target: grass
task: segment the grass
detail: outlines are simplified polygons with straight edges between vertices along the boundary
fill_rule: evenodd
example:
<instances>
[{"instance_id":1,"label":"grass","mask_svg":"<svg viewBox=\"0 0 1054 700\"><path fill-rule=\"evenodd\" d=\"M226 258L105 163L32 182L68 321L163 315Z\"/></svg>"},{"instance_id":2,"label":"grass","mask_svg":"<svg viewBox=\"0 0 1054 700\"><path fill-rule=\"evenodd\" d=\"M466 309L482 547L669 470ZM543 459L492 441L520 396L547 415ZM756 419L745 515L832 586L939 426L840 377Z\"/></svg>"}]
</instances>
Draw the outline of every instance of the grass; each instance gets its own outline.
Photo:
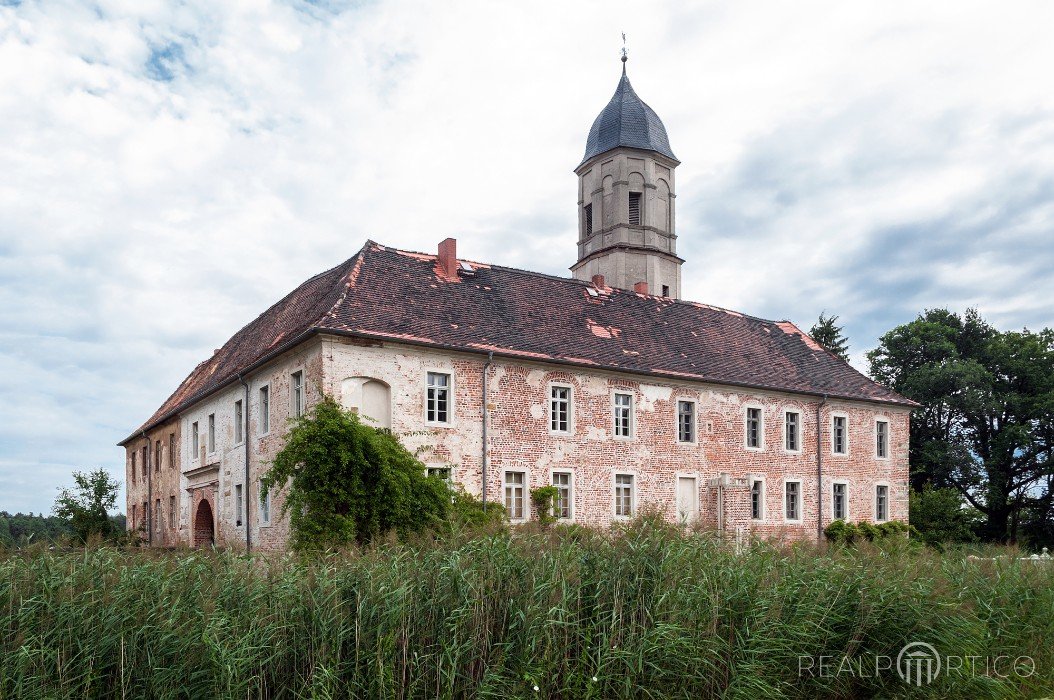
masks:
<instances>
[{"instance_id":1,"label":"grass","mask_svg":"<svg viewBox=\"0 0 1054 700\"><path fill-rule=\"evenodd\" d=\"M0 697L441 698L472 697L532 698L1023 697L1054 693L1054 567L1006 559L978 560L911 549L905 541L855 549L778 548L760 543L738 554L716 539L643 522L615 535L585 529L488 533L413 544L391 544L313 559L204 552L143 552L99 548L76 552L21 551L0 555ZM873 672L876 655L892 658L910 641L926 641L946 656L1011 657L986 676L983 658L975 673L943 674L930 685L911 689L892 671ZM827 676L798 672L802 657L831 656ZM1026 678L1011 672L1012 660L1025 654L1035 659L1035 673Z\"/></svg>"}]
</instances>

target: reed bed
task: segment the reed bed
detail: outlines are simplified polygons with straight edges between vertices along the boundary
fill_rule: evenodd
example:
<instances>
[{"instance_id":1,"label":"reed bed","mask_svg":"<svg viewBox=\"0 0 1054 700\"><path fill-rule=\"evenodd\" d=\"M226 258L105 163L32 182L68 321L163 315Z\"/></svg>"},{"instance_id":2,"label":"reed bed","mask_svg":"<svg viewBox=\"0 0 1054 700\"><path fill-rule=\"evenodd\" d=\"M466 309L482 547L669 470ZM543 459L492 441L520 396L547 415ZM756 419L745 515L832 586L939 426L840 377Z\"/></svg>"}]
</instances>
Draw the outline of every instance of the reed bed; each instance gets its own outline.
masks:
<instances>
[{"instance_id":1,"label":"reed bed","mask_svg":"<svg viewBox=\"0 0 1054 700\"><path fill-rule=\"evenodd\" d=\"M0 698L676 698L1039 697L1054 690L1054 567L1014 560L973 560L911 549L905 542L850 550L758 545L739 551L707 535L641 523L616 534L586 530L497 532L410 544L383 543L368 550L311 558L194 551L148 552L99 548L76 552L19 551L0 554ZM994 658L1032 656L1036 671L1026 676L1003 667L940 676L924 687L907 686L892 670L874 673L875 656L895 657L905 643L924 640L945 654ZM840 666L827 673L800 673L801 660L824 655Z\"/></svg>"}]
</instances>

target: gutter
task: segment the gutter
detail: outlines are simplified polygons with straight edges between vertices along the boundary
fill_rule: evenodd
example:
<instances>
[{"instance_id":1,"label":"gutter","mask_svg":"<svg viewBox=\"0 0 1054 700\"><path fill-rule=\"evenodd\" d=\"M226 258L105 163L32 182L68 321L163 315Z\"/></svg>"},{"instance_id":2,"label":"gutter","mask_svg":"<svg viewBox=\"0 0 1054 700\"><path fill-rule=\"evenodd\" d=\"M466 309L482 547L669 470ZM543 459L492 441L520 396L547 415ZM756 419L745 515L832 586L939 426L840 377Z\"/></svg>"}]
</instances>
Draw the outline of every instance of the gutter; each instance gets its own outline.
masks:
<instances>
[{"instance_id":1,"label":"gutter","mask_svg":"<svg viewBox=\"0 0 1054 700\"><path fill-rule=\"evenodd\" d=\"M245 382L240 371L236 377L244 388L244 398L242 411L244 456L244 477L245 485L243 490L244 506L244 515L246 550L247 554L251 553L250 508L250 453L249 430L249 384Z\"/></svg>"},{"instance_id":2,"label":"gutter","mask_svg":"<svg viewBox=\"0 0 1054 700\"><path fill-rule=\"evenodd\" d=\"M817 532L818 542L823 542L823 519L822 515L823 507L823 497L822 480L823 472L822 449L822 410L827 404L828 397L825 393L821 402L817 404L816 417L816 437L817 459L817 497L818 501L817 524Z\"/></svg>"},{"instance_id":3,"label":"gutter","mask_svg":"<svg viewBox=\"0 0 1054 700\"><path fill-rule=\"evenodd\" d=\"M487 404L488 394L488 382L489 370L493 362L494 352L489 352L487 360L483 367L482 386L482 487L482 506L486 513L487 499L488 449L488 408Z\"/></svg>"}]
</instances>

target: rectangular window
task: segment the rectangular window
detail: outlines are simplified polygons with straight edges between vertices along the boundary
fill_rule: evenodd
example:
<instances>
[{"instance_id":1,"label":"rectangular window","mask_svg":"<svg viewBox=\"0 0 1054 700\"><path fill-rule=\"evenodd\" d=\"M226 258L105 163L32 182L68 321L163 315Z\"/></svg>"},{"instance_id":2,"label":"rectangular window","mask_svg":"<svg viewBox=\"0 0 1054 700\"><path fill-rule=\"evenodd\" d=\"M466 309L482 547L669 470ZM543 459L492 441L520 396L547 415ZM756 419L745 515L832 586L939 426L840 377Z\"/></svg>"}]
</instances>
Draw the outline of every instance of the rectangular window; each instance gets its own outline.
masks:
<instances>
[{"instance_id":1,"label":"rectangular window","mask_svg":"<svg viewBox=\"0 0 1054 700\"><path fill-rule=\"evenodd\" d=\"M877 521L882 522L888 520L888 486L884 485L876 485L875 517Z\"/></svg>"},{"instance_id":2,"label":"rectangular window","mask_svg":"<svg viewBox=\"0 0 1054 700\"><path fill-rule=\"evenodd\" d=\"M427 476L435 476L446 482L450 482L451 476L451 469L448 467L442 466L440 467L427 467Z\"/></svg>"},{"instance_id":3,"label":"rectangular window","mask_svg":"<svg viewBox=\"0 0 1054 700\"><path fill-rule=\"evenodd\" d=\"M629 225L642 225L641 204L642 194L638 192L629 192Z\"/></svg>"},{"instance_id":4,"label":"rectangular window","mask_svg":"<svg viewBox=\"0 0 1054 700\"><path fill-rule=\"evenodd\" d=\"M753 479L751 485L751 498L752 520L762 520L764 517L764 488L763 481L759 479Z\"/></svg>"},{"instance_id":5,"label":"rectangular window","mask_svg":"<svg viewBox=\"0 0 1054 700\"><path fill-rule=\"evenodd\" d=\"M161 502L160 498L155 500L155 506L153 524L155 530L159 532L162 528L162 522Z\"/></svg>"},{"instance_id":6,"label":"rectangular window","mask_svg":"<svg viewBox=\"0 0 1054 700\"><path fill-rule=\"evenodd\" d=\"M149 466L149 447L145 445L142 449L142 463L143 465L141 477L143 481L147 481ZM148 510L149 503L144 508L144 512L145 514Z\"/></svg>"},{"instance_id":7,"label":"rectangular window","mask_svg":"<svg viewBox=\"0 0 1054 700\"><path fill-rule=\"evenodd\" d=\"M207 446L207 451L213 454L216 450L216 437L215 414L209 414L208 419Z\"/></svg>"},{"instance_id":8,"label":"rectangular window","mask_svg":"<svg viewBox=\"0 0 1054 700\"><path fill-rule=\"evenodd\" d=\"M133 504L132 509L130 527L131 530L135 530L137 526L138 510L137 505Z\"/></svg>"},{"instance_id":9,"label":"rectangular window","mask_svg":"<svg viewBox=\"0 0 1054 700\"><path fill-rule=\"evenodd\" d=\"M269 491L266 496L261 496L260 501L260 520L262 525L269 525L271 517L271 496Z\"/></svg>"},{"instance_id":10,"label":"rectangular window","mask_svg":"<svg viewBox=\"0 0 1054 700\"><path fill-rule=\"evenodd\" d=\"M258 432L262 435L269 433L270 429L270 403L269 386L262 386L259 391L259 405L258 428Z\"/></svg>"},{"instance_id":11,"label":"rectangular window","mask_svg":"<svg viewBox=\"0 0 1054 700\"><path fill-rule=\"evenodd\" d=\"M632 423L633 395L626 393L614 393L614 400L613 412L614 424L614 433L615 437L619 437L628 438L632 436Z\"/></svg>"},{"instance_id":12,"label":"rectangular window","mask_svg":"<svg viewBox=\"0 0 1054 700\"><path fill-rule=\"evenodd\" d=\"M832 494L832 515L834 520L843 520L847 519L847 510L848 504L847 489L847 485L843 483L834 483Z\"/></svg>"},{"instance_id":13,"label":"rectangular window","mask_svg":"<svg viewBox=\"0 0 1054 700\"><path fill-rule=\"evenodd\" d=\"M292 403L291 408L293 418L298 418L302 416L304 411L303 378L302 370L291 374L291 399Z\"/></svg>"},{"instance_id":14,"label":"rectangular window","mask_svg":"<svg viewBox=\"0 0 1054 700\"><path fill-rule=\"evenodd\" d=\"M143 519L142 526L145 532L149 531L151 517L149 508L149 504L146 500L142 504L142 515Z\"/></svg>"},{"instance_id":15,"label":"rectangular window","mask_svg":"<svg viewBox=\"0 0 1054 700\"><path fill-rule=\"evenodd\" d=\"M505 503L506 509L509 519L514 520L520 520L524 519L524 472L505 472Z\"/></svg>"},{"instance_id":16,"label":"rectangular window","mask_svg":"<svg viewBox=\"0 0 1054 700\"><path fill-rule=\"evenodd\" d=\"M244 509L243 506L243 487L240 483L235 486L235 502L236 526L242 526Z\"/></svg>"},{"instance_id":17,"label":"rectangular window","mask_svg":"<svg viewBox=\"0 0 1054 700\"><path fill-rule=\"evenodd\" d=\"M199 423L193 422L191 428L192 461L199 459L200 442L199 431Z\"/></svg>"},{"instance_id":18,"label":"rectangular window","mask_svg":"<svg viewBox=\"0 0 1054 700\"><path fill-rule=\"evenodd\" d=\"M136 477L137 463L137 452L132 450L131 455L131 476L130 480L134 481Z\"/></svg>"},{"instance_id":19,"label":"rectangular window","mask_svg":"<svg viewBox=\"0 0 1054 700\"><path fill-rule=\"evenodd\" d=\"M570 433L571 393L571 388L565 386L551 385L550 408L550 430L553 432L566 433Z\"/></svg>"},{"instance_id":20,"label":"rectangular window","mask_svg":"<svg viewBox=\"0 0 1054 700\"><path fill-rule=\"evenodd\" d=\"M688 443L695 442L696 429L695 410L695 403L691 401L678 401L678 441Z\"/></svg>"},{"instance_id":21,"label":"rectangular window","mask_svg":"<svg viewBox=\"0 0 1054 700\"><path fill-rule=\"evenodd\" d=\"M448 373L427 372L426 420L431 423L449 423L449 411L451 378Z\"/></svg>"},{"instance_id":22,"label":"rectangular window","mask_svg":"<svg viewBox=\"0 0 1054 700\"><path fill-rule=\"evenodd\" d=\"M242 400L236 400L234 406L234 426L235 444L241 444L243 441L243 404Z\"/></svg>"},{"instance_id":23,"label":"rectangular window","mask_svg":"<svg viewBox=\"0 0 1054 700\"><path fill-rule=\"evenodd\" d=\"M177 468L178 464L176 442L176 437L175 433L171 433L169 437L169 446L168 451L169 455L169 464L170 468Z\"/></svg>"},{"instance_id":24,"label":"rectangular window","mask_svg":"<svg viewBox=\"0 0 1054 700\"><path fill-rule=\"evenodd\" d=\"M558 518L565 519L571 519L572 515L572 474L568 472L553 472L552 479L553 486L557 489L557 493L554 505L554 513Z\"/></svg>"},{"instance_id":25,"label":"rectangular window","mask_svg":"<svg viewBox=\"0 0 1054 700\"><path fill-rule=\"evenodd\" d=\"M155 458L154 471L159 473L162 460L162 448L161 441L157 440L155 443Z\"/></svg>"},{"instance_id":26,"label":"rectangular window","mask_svg":"<svg viewBox=\"0 0 1054 700\"><path fill-rule=\"evenodd\" d=\"M169 523L168 525L169 529L175 529L175 519L176 509L175 496L170 496L169 503Z\"/></svg>"},{"instance_id":27,"label":"rectangular window","mask_svg":"<svg viewBox=\"0 0 1054 700\"><path fill-rule=\"evenodd\" d=\"M801 486L800 482L794 481L785 482L785 520L801 520Z\"/></svg>"},{"instance_id":28,"label":"rectangular window","mask_svg":"<svg viewBox=\"0 0 1054 700\"><path fill-rule=\"evenodd\" d=\"M800 414L797 412L792 412L788 411L785 415L785 450L792 452L796 452L800 450Z\"/></svg>"},{"instance_id":29,"label":"rectangular window","mask_svg":"<svg viewBox=\"0 0 1054 700\"><path fill-rule=\"evenodd\" d=\"M847 419L843 416L834 416L832 420L832 449L835 454L847 454L847 431L846 433Z\"/></svg>"},{"instance_id":30,"label":"rectangular window","mask_svg":"<svg viewBox=\"0 0 1054 700\"><path fill-rule=\"evenodd\" d=\"M746 408L746 446L749 448L760 449L762 436L761 413L761 408Z\"/></svg>"},{"instance_id":31,"label":"rectangular window","mask_svg":"<svg viewBox=\"0 0 1054 700\"><path fill-rule=\"evenodd\" d=\"M888 439L889 429L887 421L876 421L876 455L879 459L888 457Z\"/></svg>"},{"instance_id":32,"label":"rectangular window","mask_svg":"<svg viewBox=\"0 0 1054 700\"><path fill-rule=\"evenodd\" d=\"M615 499L615 517L632 517L634 514L633 500L634 502L634 476L629 474L617 474L615 477L614 495Z\"/></svg>"},{"instance_id":33,"label":"rectangular window","mask_svg":"<svg viewBox=\"0 0 1054 700\"><path fill-rule=\"evenodd\" d=\"M591 234L593 230L592 204L585 204L583 211L583 230L586 237Z\"/></svg>"}]
</instances>

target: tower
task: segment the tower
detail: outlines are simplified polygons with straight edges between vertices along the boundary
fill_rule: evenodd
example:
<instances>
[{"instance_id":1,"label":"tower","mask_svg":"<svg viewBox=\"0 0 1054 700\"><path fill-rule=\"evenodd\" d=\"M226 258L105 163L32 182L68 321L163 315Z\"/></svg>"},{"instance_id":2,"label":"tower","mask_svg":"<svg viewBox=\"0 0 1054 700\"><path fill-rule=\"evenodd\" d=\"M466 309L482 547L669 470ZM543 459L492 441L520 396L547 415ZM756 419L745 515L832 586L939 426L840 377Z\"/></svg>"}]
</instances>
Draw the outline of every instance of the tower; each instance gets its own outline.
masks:
<instances>
[{"instance_id":1,"label":"tower","mask_svg":"<svg viewBox=\"0 0 1054 700\"><path fill-rule=\"evenodd\" d=\"M622 75L613 97L595 120L589 132L584 158L575 171L579 179L579 221L578 260L571 269L575 279L589 280L595 275L603 275L608 286L633 290L638 283L645 282L649 294L679 298L681 290L680 268L683 260L676 255L674 171L679 162L672 152L665 127L655 112L637 96L630 83L626 71L626 58L624 54Z\"/></svg>"}]
</instances>

